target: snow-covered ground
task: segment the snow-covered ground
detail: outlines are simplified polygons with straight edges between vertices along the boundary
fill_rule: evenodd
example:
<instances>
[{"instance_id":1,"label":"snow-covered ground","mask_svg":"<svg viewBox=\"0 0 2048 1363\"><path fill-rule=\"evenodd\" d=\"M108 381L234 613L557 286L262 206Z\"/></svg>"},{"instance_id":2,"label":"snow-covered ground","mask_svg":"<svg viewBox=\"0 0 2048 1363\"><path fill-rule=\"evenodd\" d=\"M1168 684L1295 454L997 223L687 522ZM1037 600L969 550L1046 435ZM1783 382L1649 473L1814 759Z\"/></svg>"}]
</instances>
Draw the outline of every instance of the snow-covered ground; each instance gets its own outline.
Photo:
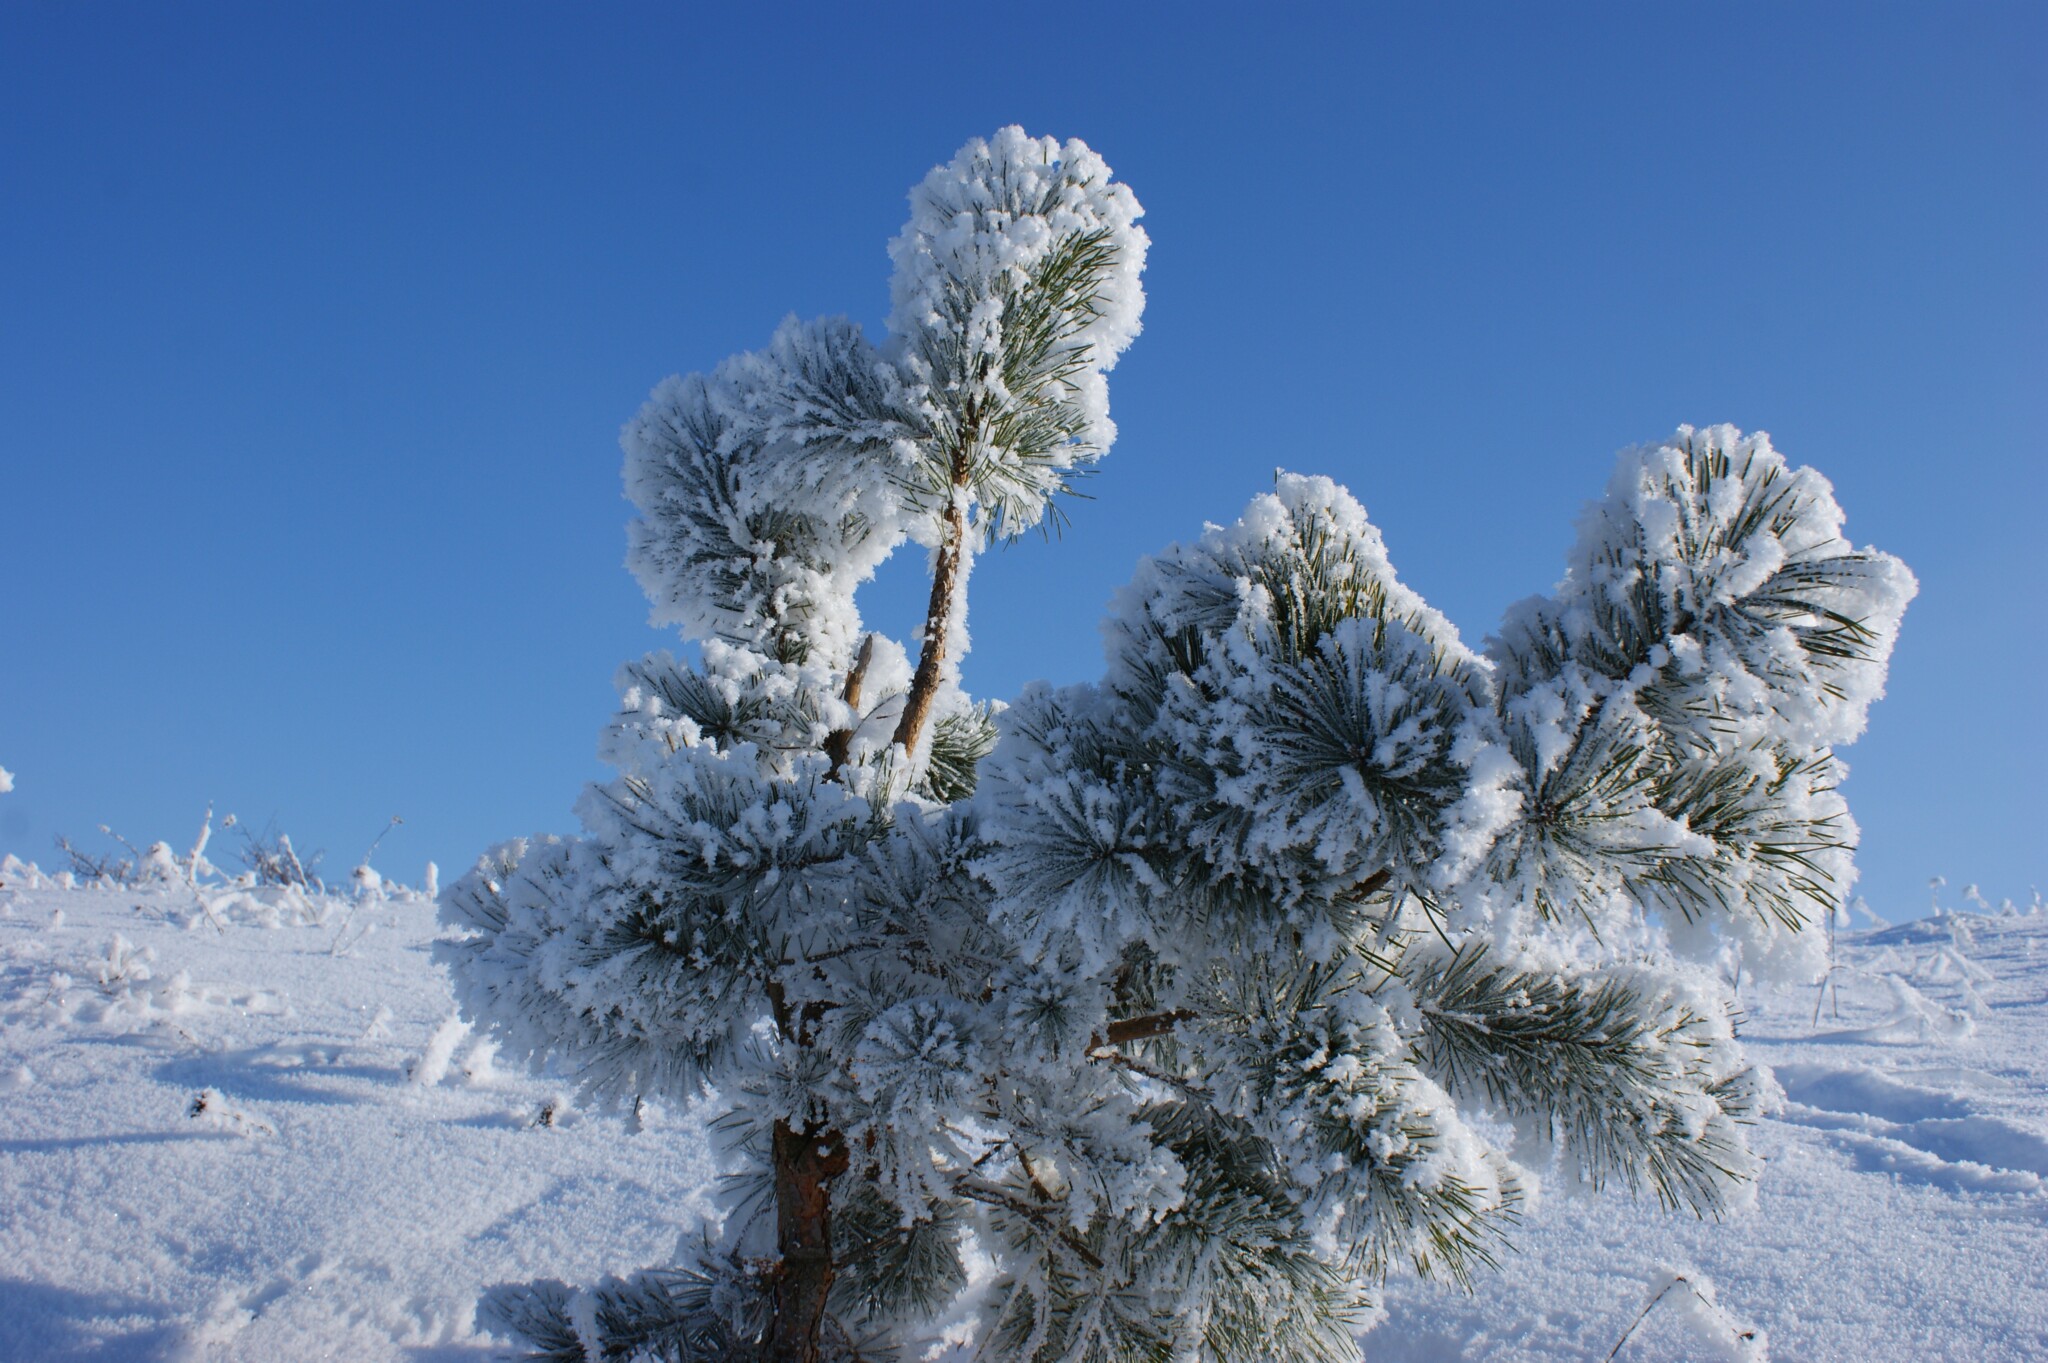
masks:
<instances>
[{"instance_id":1,"label":"snow-covered ground","mask_svg":"<svg viewBox=\"0 0 2048 1363\"><path fill-rule=\"evenodd\" d=\"M1614 1197L1549 1197L1529 1218L1501 1281L1468 1298L1406 1281L1389 1291L1390 1321L1366 1340L1374 1363L1604 1359L1668 1271L1701 1273L1716 1286L1722 1314L1763 1331L1777 1363L1826 1360L1980 1363L2048 1360L2048 912L2004 916L1946 915L1843 938L1835 984L1816 1023L1814 988L1749 994L1742 1036L1775 1073L1787 1100L1754 1140L1768 1162L1755 1211L1727 1225L1704 1224ZM1628 1342L1616 1363L1724 1357L1713 1346L1729 1333L1702 1310L1681 1311L1674 1293Z\"/></svg>"},{"instance_id":2,"label":"snow-covered ground","mask_svg":"<svg viewBox=\"0 0 2048 1363\"><path fill-rule=\"evenodd\" d=\"M15 871L0 889L0 1360L486 1359L503 1348L475 1331L472 1306L483 1284L548 1276L577 1282L665 1260L711 1209L711 1168L700 1126L688 1114L649 1109L640 1120L577 1111L561 1087L502 1072L452 1021L449 988L428 957L433 907L403 891L346 903L271 892L61 889ZM1777 1074L1788 1101L1756 1136L1770 1163L1755 1212L1716 1227L1609 1196L1548 1195L1528 1215L1514 1255L1470 1297L1406 1281L1389 1288L1389 1320L1364 1341L1375 1362L1605 1359L1657 1291L1684 1274L1626 1339L1617 1361L1758 1357L1794 1360L2048 1359L2048 912L1947 916L1843 938L1835 993L1815 1022L1815 990L1751 993L1743 1033Z\"/></svg>"}]
</instances>

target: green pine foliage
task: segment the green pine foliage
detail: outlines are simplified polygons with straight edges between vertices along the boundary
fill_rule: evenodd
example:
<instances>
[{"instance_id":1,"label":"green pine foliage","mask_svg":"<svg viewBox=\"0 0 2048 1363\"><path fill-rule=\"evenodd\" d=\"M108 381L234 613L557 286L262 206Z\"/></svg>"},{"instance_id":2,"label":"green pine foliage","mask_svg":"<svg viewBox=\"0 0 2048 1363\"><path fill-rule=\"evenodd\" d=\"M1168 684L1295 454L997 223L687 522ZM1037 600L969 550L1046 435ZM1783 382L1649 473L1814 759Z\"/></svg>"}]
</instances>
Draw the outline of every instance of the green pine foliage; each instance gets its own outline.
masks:
<instances>
[{"instance_id":1,"label":"green pine foliage","mask_svg":"<svg viewBox=\"0 0 2048 1363\"><path fill-rule=\"evenodd\" d=\"M1479 651L1399 579L1361 505L1330 480L1283 474L1233 522L1146 560L1112 605L1102 681L978 703L958 685L970 562L990 540L1058 519L1060 497L1110 445L1105 375L1137 330L1145 249L1136 202L1088 148L1008 131L971 144L912 193L884 344L844 320L784 324L766 348L661 387L625 433L633 565L661 622L680 626L698 651L628 663L601 748L615 775L583 796L581 836L506 843L444 895L445 961L465 1010L511 1058L573 1074L594 1102L717 1100L731 1211L701 1254L577 1291L552 1280L493 1289L481 1317L546 1360L884 1360L952 1340L1004 1363L1332 1363L1354 1357L1387 1276L1413 1272L1472 1287L1508 1252L1532 1180L1549 1171L1710 1218L1738 1211L1759 1176L1745 1133L1770 1096L1733 1033L1733 976L1807 971L1854 872L1838 748L1860 734L1914 583L1896 559L1850 546L1825 479L1787 464L1762 435L1694 428L1621 455L1553 594L1521 603ZM918 653L862 626L853 593L904 542L932 549L936 582Z\"/></svg>"}]
</instances>

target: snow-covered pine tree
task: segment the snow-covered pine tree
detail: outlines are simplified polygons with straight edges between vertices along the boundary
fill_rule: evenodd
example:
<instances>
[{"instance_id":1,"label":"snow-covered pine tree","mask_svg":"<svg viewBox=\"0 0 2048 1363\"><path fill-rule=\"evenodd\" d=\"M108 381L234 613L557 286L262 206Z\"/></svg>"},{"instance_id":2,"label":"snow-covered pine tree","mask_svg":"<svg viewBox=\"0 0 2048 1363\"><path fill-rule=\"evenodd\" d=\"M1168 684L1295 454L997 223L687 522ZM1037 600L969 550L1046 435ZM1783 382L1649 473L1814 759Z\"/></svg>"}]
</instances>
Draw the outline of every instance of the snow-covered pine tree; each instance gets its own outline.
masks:
<instances>
[{"instance_id":1,"label":"snow-covered pine tree","mask_svg":"<svg viewBox=\"0 0 2048 1363\"><path fill-rule=\"evenodd\" d=\"M660 387L624 435L633 565L656 611L700 645L694 663L659 654L627 665L603 749L618 775L584 795L582 837L506 843L444 895L445 960L465 1011L512 1054L571 1073L598 1100L719 1098L735 1190L722 1237L689 1262L575 1290L553 1281L494 1288L483 1314L548 1359L880 1359L940 1337L1002 1361L1351 1359L1388 1271L1468 1276L1498 1255L1538 1167L1716 1217L1742 1199L1757 1173L1742 1130L1767 1095L1731 1033L1729 975L1814 971L1823 922L1854 874L1837 748L1861 732L1914 581L1897 560L1849 545L1827 482L1729 427L1625 451L1554 595L1522 603L1480 653L1397 579L1359 504L1329 480L1284 475L1234 523L1147 561L1113 604L1101 683L1028 692L1002 711L959 688L969 573L978 551L1060 513L1055 499L1112 441L1104 375L1138 331L1145 241L1137 203L1090 149L1006 131L970 144L913 190L884 344L842 320L784 324L766 349ZM917 654L860 624L853 593L906 540L930 550L933 590Z\"/></svg>"}]
</instances>

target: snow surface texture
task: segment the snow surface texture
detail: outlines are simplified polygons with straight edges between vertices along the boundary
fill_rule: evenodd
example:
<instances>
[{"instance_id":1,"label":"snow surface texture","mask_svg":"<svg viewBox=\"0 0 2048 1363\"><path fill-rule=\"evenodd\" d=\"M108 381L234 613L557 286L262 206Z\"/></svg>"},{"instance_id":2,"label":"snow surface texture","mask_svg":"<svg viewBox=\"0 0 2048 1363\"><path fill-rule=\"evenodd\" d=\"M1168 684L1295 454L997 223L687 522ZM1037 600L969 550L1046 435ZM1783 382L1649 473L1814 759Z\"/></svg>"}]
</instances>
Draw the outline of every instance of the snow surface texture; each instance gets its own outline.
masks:
<instances>
[{"instance_id":1,"label":"snow surface texture","mask_svg":"<svg viewBox=\"0 0 2048 1363\"><path fill-rule=\"evenodd\" d=\"M651 1107L635 1117L582 1114L554 1086L498 1071L487 1049L452 1025L448 984L428 960L432 909L401 891L344 902L267 891L63 890L13 864L0 873L0 1355L9 1360L483 1359L505 1350L474 1327L474 1304L485 1285L547 1276L587 1281L631 1263L662 1264L714 1213L713 1156L693 1116ZM1518 1251L1470 1297L1398 1277L1387 1286L1387 1320L1362 1341L1373 1362L1602 1360L1641 1314L1616 1363L1695 1359L2031 1361L2048 1355L2048 1117L2048 912L1944 916L1844 938L1818 1023L1813 987L1751 990L1741 1036L1776 1071L1786 1102L1753 1136L1767 1162L1756 1209L1721 1227L1618 1198L1548 1190L1514 1237Z\"/></svg>"},{"instance_id":2,"label":"snow surface texture","mask_svg":"<svg viewBox=\"0 0 2048 1363\"><path fill-rule=\"evenodd\" d=\"M447 983L427 958L434 909L418 894L318 900L279 890L57 889L10 864L0 887L0 1360L373 1360L490 1357L472 1319L481 1285L554 1273L592 1278L624 1256L651 1262L674 1255L677 1227L705 1215L712 1169L697 1125L673 1113L645 1113L640 1134L577 1112L558 1088L495 1069L490 1051L455 1021Z\"/></svg>"}]
</instances>

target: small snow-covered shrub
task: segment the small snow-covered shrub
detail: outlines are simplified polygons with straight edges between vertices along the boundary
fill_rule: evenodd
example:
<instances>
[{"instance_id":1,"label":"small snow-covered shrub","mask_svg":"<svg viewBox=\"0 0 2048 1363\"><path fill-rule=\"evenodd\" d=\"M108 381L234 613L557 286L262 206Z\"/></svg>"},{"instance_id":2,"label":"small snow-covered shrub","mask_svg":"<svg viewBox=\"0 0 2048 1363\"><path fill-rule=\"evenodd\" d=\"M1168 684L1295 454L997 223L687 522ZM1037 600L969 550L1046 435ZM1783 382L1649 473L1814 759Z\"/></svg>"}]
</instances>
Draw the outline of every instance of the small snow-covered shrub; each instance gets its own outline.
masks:
<instances>
[{"instance_id":1,"label":"small snow-covered shrub","mask_svg":"<svg viewBox=\"0 0 2048 1363\"><path fill-rule=\"evenodd\" d=\"M1664 1309L1678 1319L1688 1347L1688 1356L1700 1363L1769 1363L1768 1339L1762 1332L1732 1316L1718 1301L1714 1283L1696 1270L1669 1270L1650 1284L1643 1307L1607 1356L1606 1363L1615 1363L1624 1357L1624 1349L1652 1315Z\"/></svg>"},{"instance_id":2,"label":"small snow-covered shrub","mask_svg":"<svg viewBox=\"0 0 2048 1363\"><path fill-rule=\"evenodd\" d=\"M1786 461L1763 435L1692 426L1621 455L1553 593L1523 602L1479 650L1398 579L1361 504L1329 479L1283 474L1236 519L1144 562L1112 605L1100 683L1029 690L1000 711L961 691L968 582L978 553L1055 515L1072 478L1110 447L1106 375L1138 331L1146 246L1136 200L1092 150L1007 129L927 175L897 240L888 335L877 343L845 319L783 323L765 348L661 385L624 432L632 566L654 609L701 648L628 662L601 749L616 775L581 799L582 836L506 842L443 894L446 962L464 1014L511 1060L570 1071L599 1103L719 1095L738 1209L701 1260L576 1292L553 1281L495 1290L484 1314L551 1357L864 1358L945 1336L1003 1361L1350 1359L1388 1272L1472 1278L1502 1251L1537 1162L1709 1216L1741 1203L1758 1169L1743 1133L1767 1095L1730 1026L1730 966L1815 978L1855 846L1834 750L1861 733L1914 581L1897 559L1851 544L1827 481ZM854 591L905 542L930 552L930 608L913 648L863 626Z\"/></svg>"},{"instance_id":3,"label":"small snow-covered shrub","mask_svg":"<svg viewBox=\"0 0 2048 1363\"><path fill-rule=\"evenodd\" d=\"M385 837L404 820L391 817L353 870L346 890L326 885L314 872L321 856L299 857L289 837L270 827L253 835L230 813L220 827L241 831L243 872L229 874L206 857L214 830L213 808L209 805L194 839L182 855L161 839L142 851L103 824L99 830L130 855L92 853L61 837L56 840L70 866L53 877L11 855L0 861L0 886L122 889L153 892L160 897L150 912L221 930L238 923L268 928L333 928L329 954L343 956L377 930L371 914L391 907L430 905L438 894L438 868L428 861L422 886L410 886L382 874L370 863Z\"/></svg>"},{"instance_id":4,"label":"small snow-covered shrub","mask_svg":"<svg viewBox=\"0 0 2048 1363\"><path fill-rule=\"evenodd\" d=\"M117 932L108 944L102 958L93 963L93 973L101 989L109 993L148 981L152 977L155 955L152 948L135 946Z\"/></svg>"},{"instance_id":5,"label":"small snow-covered shrub","mask_svg":"<svg viewBox=\"0 0 2048 1363\"><path fill-rule=\"evenodd\" d=\"M288 834L278 831L273 824L258 832L241 823L237 828L243 842L236 855L256 885L290 887L317 892L323 887L315 873L325 853L318 851L303 857L296 851Z\"/></svg>"},{"instance_id":6,"label":"small snow-covered shrub","mask_svg":"<svg viewBox=\"0 0 2048 1363\"><path fill-rule=\"evenodd\" d=\"M75 884L115 887L132 884L136 878L138 857L122 858L116 852L96 853L79 847L66 836L60 835L55 839L58 850L64 854L69 868L67 873Z\"/></svg>"}]
</instances>

